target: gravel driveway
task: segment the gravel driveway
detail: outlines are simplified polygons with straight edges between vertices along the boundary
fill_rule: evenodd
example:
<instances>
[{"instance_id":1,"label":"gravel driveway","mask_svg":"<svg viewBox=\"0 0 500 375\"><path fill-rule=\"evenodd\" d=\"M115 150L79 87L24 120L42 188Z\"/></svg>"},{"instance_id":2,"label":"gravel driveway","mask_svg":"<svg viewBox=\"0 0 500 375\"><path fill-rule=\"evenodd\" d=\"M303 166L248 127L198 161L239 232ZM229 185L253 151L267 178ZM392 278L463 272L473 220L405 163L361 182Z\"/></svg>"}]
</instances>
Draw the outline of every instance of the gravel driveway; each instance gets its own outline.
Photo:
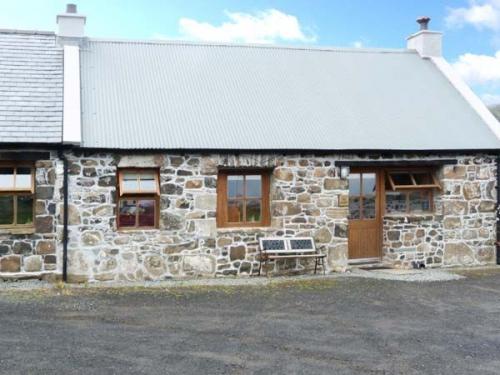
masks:
<instances>
[{"instance_id":1,"label":"gravel driveway","mask_svg":"<svg viewBox=\"0 0 500 375\"><path fill-rule=\"evenodd\" d=\"M469 272L466 279L443 282L414 283L360 278L346 278L298 281L270 286L197 287L166 289L123 288L117 289L41 289L28 291L1 289L0 294L0 374L11 374L296 374L500 374L500 271Z\"/></svg>"}]
</instances>

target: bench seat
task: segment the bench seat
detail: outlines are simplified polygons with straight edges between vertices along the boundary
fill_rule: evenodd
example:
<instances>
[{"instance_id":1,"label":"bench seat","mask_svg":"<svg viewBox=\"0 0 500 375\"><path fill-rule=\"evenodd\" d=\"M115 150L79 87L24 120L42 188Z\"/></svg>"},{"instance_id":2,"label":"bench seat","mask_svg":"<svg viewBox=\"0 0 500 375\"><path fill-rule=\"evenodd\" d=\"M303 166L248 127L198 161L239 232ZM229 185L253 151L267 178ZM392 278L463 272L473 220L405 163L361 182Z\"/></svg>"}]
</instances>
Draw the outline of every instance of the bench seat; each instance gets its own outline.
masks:
<instances>
[{"instance_id":1,"label":"bench seat","mask_svg":"<svg viewBox=\"0 0 500 375\"><path fill-rule=\"evenodd\" d=\"M326 254L308 254L306 255L266 255L263 257L270 259L275 259L294 258L322 258L326 257Z\"/></svg>"},{"instance_id":2,"label":"bench seat","mask_svg":"<svg viewBox=\"0 0 500 375\"><path fill-rule=\"evenodd\" d=\"M321 265L323 269L323 273L325 273L325 262L326 254L321 254L315 247L313 237L289 238L276 237L278 238L260 238L260 253L259 276L261 272L262 264L263 263L267 264L269 260L292 259L301 259L308 258L315 259L315 266L314 273L316 273L318 265Z\"/></svg>"}]
</instances>

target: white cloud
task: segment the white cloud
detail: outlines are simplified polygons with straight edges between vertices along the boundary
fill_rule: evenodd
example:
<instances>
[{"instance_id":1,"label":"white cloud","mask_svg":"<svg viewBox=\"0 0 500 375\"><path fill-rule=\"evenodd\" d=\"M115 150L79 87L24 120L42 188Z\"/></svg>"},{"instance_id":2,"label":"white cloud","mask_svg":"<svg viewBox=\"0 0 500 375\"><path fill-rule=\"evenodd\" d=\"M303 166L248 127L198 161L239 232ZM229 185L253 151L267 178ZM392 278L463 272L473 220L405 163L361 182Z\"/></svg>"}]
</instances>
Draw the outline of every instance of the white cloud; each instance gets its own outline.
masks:
<instances>
[{"instance_id":1,"label":"white cloud","mask_svg":"<svg viewBox=\"0 0 500 375\"><path fill-rule=\"evenodd\" d=\"M480 30L485 29L490 29L496 31L500 31L500 0L469 0L469 3L468 7L455 8L451 8L448 10L448 14L445 20L447 25L450 27L461 27L468 24L471 25Z\"/></svg>"},{"instance_id":2,"label":"white cloud","mask_svg":"<svg viewBox=\"0 0 500 375\"><path fill-rule=\"evenodd\" d=\"M207 41L234 42L253 43L274 43L278 41L313 42L316 40L316 36L306 34L301 26L297 17L287 14L275 9L270 9L253 14L233 12L224 12L230 20L219 25L215 25L188 18L181 18L179 21L179 30L183 39Z\"/></svg>"},{"instance_id":3,"label":"white cloud","mask_svg":"<svg viewBox=\"0 0 500 375\"><path fill-rule=\"evenodd\" d=\"M500 104L500 94L491 94L488 93L481 95L481 98L485 104L489 106L493 105L497 105Z\"/></svg>"},{"instance_id":4,"label":"white cloud","mask_svg":"<svg viewBox=\"0 0 500 375\"><path fill-rule=\"evenodd\" d=\"M363 48L364 45L362 41L356 41L352 43L352 46L355 48Z\"/></svg>"},{"instance_id":5,"label":"white cloud","mask_svg":"<svg viewBox=\"0 0 500 375\"><path fill-rule=\"evenodd\" d=\"M465 81L472 85L476 84L483 85L500 85L500 51L497 51L494 56L484 55L479 55L468 53L459 56L457 61L452 64L455 69L462 77Z\"/></svg>"}]
</instances>

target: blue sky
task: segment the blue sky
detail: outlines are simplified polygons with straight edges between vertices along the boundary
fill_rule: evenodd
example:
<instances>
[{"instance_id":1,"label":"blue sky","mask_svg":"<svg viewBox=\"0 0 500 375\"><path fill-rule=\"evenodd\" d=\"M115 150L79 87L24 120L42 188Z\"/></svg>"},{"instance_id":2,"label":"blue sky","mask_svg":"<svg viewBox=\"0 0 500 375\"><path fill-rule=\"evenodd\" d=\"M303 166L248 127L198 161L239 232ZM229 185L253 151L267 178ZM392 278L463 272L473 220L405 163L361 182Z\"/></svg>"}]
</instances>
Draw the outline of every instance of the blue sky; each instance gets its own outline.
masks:
<instances>
[{"instance_id":1,"label":"blue sky","mask_svg":"<svg viewBox=\"0 0 500 375\"><path fill-rule=\"evenodd\" d=\"M208 40L286 44L306 44L339 46L404 48L406 36L418 30L415 20L418 16L427 15L431 17L431 29L444 32L443 54L446 58L481 97L488 103L500 103L500 0L348 0L252 0L229 1L223 0L81 0L76 2L80 13L87 15L86 35L93 37L104 37L142 39L162 38L167 39ZM0 28L56 30L55 15L64 10L67 1L57 0L0 0Z\"/></svg>"}]
</instances>

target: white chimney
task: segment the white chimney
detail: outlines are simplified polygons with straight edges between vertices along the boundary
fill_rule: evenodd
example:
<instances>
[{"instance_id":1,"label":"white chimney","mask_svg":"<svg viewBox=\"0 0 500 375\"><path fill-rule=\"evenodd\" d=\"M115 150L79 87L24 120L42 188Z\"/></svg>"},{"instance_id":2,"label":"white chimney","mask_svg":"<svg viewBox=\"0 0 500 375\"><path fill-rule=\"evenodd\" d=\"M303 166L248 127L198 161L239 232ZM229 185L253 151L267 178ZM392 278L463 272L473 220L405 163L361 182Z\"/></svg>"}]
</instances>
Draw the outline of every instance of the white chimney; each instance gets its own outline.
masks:
<instances>
[{"instance_id":1,"label":"white chimney","mask_svg":"<svg viewBox=\"0 0 500 375\"><path fill-rule=\"evenodd\" d=\"M86 20L86 16L77 13L77 6L74 4L67 4L66 12L58 15L56 19L58 26L58 31L57 35L60 37L80 38L84 37L84 32Z\"/></svg>"},{"instance_id":2,"label":"white chimney","mask_svg":"<svg viewBox=\"0 0 500 375\"><path fill-rule=\"evenodd\" d=\"M75 4L67 4L66 13L57 15L58 30L57 37L58 42L63 48L64 53L63 64L63 143L77 145L81 144L81 109L80 92L81 88L80 75L80 46L84 40L84 30L86 17L77 13L77 8Z\"/></svg>"},{"instance_id":3,"label":"white chimney","mask_svg":"<svg viewBox=\"0 0 500 375\"><path fill-rule=\"evenodd\" d=\"M434 57L442 57L442 33L428 30L429 17L421 17L416 20L420 26L420 30L416 33L412 35L407 38L407 48L412 49L417 51L421 57L425 58Z\"/></svg>"}]
</instances>

